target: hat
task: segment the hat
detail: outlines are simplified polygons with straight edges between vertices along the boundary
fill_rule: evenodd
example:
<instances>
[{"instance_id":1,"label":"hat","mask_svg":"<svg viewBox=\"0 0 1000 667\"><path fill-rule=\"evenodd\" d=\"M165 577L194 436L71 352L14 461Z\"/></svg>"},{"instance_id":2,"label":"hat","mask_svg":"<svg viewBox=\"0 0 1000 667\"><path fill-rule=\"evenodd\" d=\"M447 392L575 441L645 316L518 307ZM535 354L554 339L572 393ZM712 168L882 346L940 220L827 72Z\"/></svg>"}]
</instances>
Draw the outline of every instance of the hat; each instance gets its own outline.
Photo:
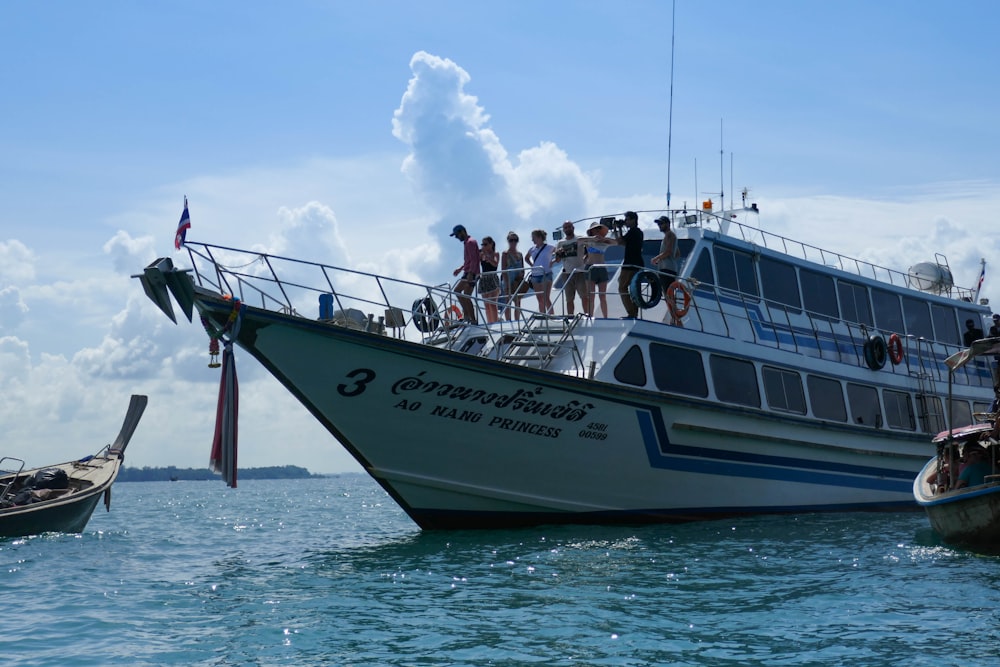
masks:
<instances>
[{"instance_id":1,"label":"hat","mask_svg":"<svg viewBox=\"0 0 1000 667\"><path fill-rule=\"evenodd\" d=\"M589 225L588 230L588 235L593 235L598 228L602 228L606 231L608 230L607 226L599 221L594 221Z\"/></svg>"},{"instance_id":2,"label":"hat","mask_svg":"<svg viewBox=\"0 0 1000 667\"><path fill-rule=\"evenodd\" d=\"M670 223L670 219L667 216L663 215L665 216L661 216L655 220L655 223L659 226Z\"/></svg>"},{"instance_id":3,"label":"hat","mask_svg":"<svg viewBox=\"0 0 1000 667\"><path fill-rule=\"evenodd\" d=\"M466 232L465 226L461 225L455 225L451 234L449 235L452 237L457 237L457 235L461 232Z\"/></svg>"}]
</instances>

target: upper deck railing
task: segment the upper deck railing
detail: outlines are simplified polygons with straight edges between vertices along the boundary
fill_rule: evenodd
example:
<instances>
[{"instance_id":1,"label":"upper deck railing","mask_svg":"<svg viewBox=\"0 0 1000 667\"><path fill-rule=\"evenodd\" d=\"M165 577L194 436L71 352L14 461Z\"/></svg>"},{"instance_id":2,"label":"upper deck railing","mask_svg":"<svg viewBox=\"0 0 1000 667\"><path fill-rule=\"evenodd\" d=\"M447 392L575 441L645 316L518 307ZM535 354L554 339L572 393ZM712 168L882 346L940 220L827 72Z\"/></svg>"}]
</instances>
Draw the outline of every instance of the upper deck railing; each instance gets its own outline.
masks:
<instances>
[{"instance_id":1,"label":"upper deck railing","mask_svg":"<svg viewBox=\"0 0 1000 667\"><path fill-rule=\"evenodd\" d=\"M916 277L906 272L886 267L799 241L740 222L735 217L740 214L759 214L755 206L725 211L692 210L682 209L637 211L656 217L663 215L670 217L675 229L693 227L711 229L725 235L814 263L822 266L836 268L842 271L893 285L919 290ZM975 289L952 286L942 293L957 300L971 301L975 295ZM610 216L585 218L577 223L588 223L594 220L608 220ZM940 267L948 268L946 263Z\"/></svg>"}]
</instances>

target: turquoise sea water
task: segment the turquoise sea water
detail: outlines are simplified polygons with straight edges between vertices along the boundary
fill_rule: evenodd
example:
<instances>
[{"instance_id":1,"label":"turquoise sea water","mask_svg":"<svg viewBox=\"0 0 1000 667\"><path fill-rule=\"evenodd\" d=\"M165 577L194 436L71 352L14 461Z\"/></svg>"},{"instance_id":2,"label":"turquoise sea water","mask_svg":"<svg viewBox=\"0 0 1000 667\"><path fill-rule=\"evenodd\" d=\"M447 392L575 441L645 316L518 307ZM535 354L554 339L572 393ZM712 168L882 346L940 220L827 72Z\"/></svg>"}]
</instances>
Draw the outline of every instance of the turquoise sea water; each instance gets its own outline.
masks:
<instances>
[{"instance_id":1,"label":"turquoise sea water","mask_svg":"<svg viewBox=\"0 0 1000 667\"><path fill-rule=\"evenodd\" d=\"M0 643L4 665L928 665L987 665L1000 663L1000 560L940 545L921 513L808 515L647 527L547 527L513 531L421 532L374 482L360 474L298 481L246 481L235 491L213 482L117 483L110 514L99 507L83 535L51 535L0 541L0 573L5 611L0 615Z\"/></svg>"}]
</instances>

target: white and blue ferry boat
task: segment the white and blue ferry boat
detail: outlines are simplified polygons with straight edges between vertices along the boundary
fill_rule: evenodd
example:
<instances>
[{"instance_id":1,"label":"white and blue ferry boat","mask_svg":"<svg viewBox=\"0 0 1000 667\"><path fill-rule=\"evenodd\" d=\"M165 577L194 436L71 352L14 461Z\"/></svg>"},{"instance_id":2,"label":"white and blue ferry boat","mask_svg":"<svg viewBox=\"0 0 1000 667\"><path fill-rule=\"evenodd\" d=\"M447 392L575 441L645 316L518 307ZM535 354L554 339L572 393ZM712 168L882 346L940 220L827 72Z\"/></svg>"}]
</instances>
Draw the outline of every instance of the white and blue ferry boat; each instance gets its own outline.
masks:
<instances>
[{"instance_id":1,"label":"white and blue ferry boat","mask_svg":"<svg viewBox=\"0 0 1000 667\"><path fill-rule=\"evenodd\" d=\"M666 214L677 233L683 262L668 299L659 294L655 272L644 267L630 286L643 307L637 319L626 319L616 289L621 247L608 250L610 318L567 315L562 293L554 290L554 315L523 310L516 320L474 325L459 321L458 301L450 285L425 285L346 268L189 241L186 267L159 258L139 276L148 296L174 319L170 293L189 319L197 312L212 336L244 349L276 377L422 528L472 528L557 523L670 522L764 513L916 509L911 482L926 461L929 436L973 421L973 413L989 410L994 379L987 362L971 363L954 376L951 414L946 417L940 396L949 374L944 360L962 348L966 320L981 326L990 309L976 302L975 290L955 287L944 257L901 272L773 235L748 223L760 216L756 206L714 212L708 202L700 211L640 211L641 227ZM645 262L659 251L659 239L645 241ZM485 322L483 299L475 299L479 323Z\"/></svg>"}]
</instances>

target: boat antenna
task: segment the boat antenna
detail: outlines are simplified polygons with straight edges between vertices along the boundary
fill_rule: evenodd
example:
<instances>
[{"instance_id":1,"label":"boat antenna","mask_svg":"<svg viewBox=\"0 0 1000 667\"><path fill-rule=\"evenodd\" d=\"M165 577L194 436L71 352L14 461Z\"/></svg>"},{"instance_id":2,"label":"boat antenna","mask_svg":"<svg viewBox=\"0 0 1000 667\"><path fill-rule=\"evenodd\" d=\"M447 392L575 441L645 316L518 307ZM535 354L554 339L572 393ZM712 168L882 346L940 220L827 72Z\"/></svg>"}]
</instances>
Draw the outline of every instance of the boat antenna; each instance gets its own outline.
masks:
<instances>
[{"instance_id":1,"label":"boat antenna","mask_svg":"<svg viewBox=\"0 0 1000 667\"><path fill-rule=\"evenodd\" d=\"M672 112L673 94L674 72L674 54L675 32L675 18L676 0L674 0L672 8L672 24L671 47L670 79L669 102L668 125L668 154L667 177L667 189L666 196L667 208L670 209L671 195L670 185L671 181L671 162L672 140Z\"/></svg>"},{"instance_id":2,"label":"boat antenna","mask_svg":"<svg viewBox=\"0 0 1000 667\"><path fill-rule=\"evenodd\" d=\"M724 157L723 124L723 119L720 118L720 210L725 211L724 200Z\"/></svg>"}]
</instances>

